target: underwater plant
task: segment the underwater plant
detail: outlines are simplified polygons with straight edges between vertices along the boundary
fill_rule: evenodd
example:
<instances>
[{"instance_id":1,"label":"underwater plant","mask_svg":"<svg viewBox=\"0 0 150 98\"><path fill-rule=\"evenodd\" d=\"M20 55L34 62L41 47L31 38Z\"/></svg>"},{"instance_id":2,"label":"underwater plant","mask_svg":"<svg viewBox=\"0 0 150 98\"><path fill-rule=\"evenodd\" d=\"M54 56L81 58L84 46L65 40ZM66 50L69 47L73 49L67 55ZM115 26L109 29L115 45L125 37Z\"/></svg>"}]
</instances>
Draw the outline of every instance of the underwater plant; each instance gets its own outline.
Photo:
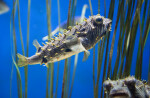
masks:
<instances>
[{"instance_id":1,"label":"underwater plant","mask_svg":"<svg viewBox=\"0 0 150 98\"><path fill-rule=\"evenodd\" d=\"M97 97L105 98L106 94L103 93L104 89L102 85L105 80L109 78L115 80L129 76L131 73L131 67L135 68L134 72L137 79L142 79L142 74L143 66L149 66L142 63L143 59L144 48L146 44L149 33L150 25L150 2L147 0L120 0L116 4L117 0L110 0L110 6L106 5L106 1L104 0L104 4L102 4L100 0L98 0L97 6L98 8L96 14L101 14L100 4L104 6L104 17L107 17L112 20L112 24L114 24L111 32L110 28L101 41L91 41L95 43L91 45L93 47L92 51L93 53L91 62L93 62L93 69L89 69L93 71L93 93L94 98L99 98ZM29 51L29 34L30 36L29 30L30 24L29 26L30 20L30 0L28 0L27 29L27 33L26 52L24 49L22 30L21 25L19 0L13 0L13 7L11 19L10 24L10 31L13 35L13 49L12 58L13 62L12 71L15 64L17 78L18 98L23 98L21 97L28 98L28 66L25 66L26 65L30 64L22 62L22 61L26 60L25 55L28 57ZM76 70L78 59L78 54L76 54L73 63L74 61L73 72L72 76L71 71L72 61L69 55L65 60L62 83L61 92L61 98L72 98L72 92L75 78ZM58 82L60 81L59 77L60 75L59 73L60 69L59 65L64 65L58 62L57 70L54 69L54 63L47 64L46 84L46 93L45 91L46 98L53 98L53 97L57 98L58 92L58 86L59 88ZM92 4L94 1L89 0L89 4L91 15L91 17L84 21L83 23L71 28L70 25L75 24L76 9L77 5L77 0L69 0L68 13L66 26L69 27L65 35L69 35L69 33L74 33L73 31L75 28L80 29L77 26L83 25L88 22L90 26L89 21L94 17L99 17L94 19L98 22L93 26L100 24L102 20L99 15L95 16L95 11L93 12ZM59 36L54 39L52 37L51 25L51 0L46 0L46 4L47 24L48 39L52 39L55 43L57 38L57 40L61 39L63 35ZM19 62L16 55L18 52L16 33L15 18L15 14L17 10L18 17L19 31L21 42L22 52L23 56L19 55L19 57L24 58ZM55 45L51 46L53 41L48 40L47 44L43 50L35 40L34 44L39 52L41 52L46 49L52 49L47 46L54 47ZM58 27L56 32L66 32L62 31L60 19L61 19L60 11L60 7L59 0L57 0L58 10ZM138 48L136 60L136 66L132 64L134 56L133 54L135 46L138 43ZM43 55L40 59L38 63L46 63L50 60L46 57L50 58L49 55ZM23 82L20 73L21 68L17 67L20 65L24 65L24 66L25 78ZM81 35L84 36L85 31L90 29L85 29L81 28L80 32L82 32ZM115 7L118 8L116 16L116 20L113 19L115 14ZM54 72L57 72L56 79L56 83L54 83ZM68 48L64 50L58 52L72 51L72 50ZM106 8L109 8L109 13L106 12ZM69 36L72 40L75 37ZM75 35L81 34L76 32ZM24 81L25 85L22 87L23 83ZM139 37L138 41L135 38ZM60 56L59 53L55 56ZM88 28L88 25L84 26ZM147 80L150 80L149 76ZM149 71L148 75L150 73L150 69ZM140 36L136 35L140 34ZM85 49L88 50L89 48ZM58 61L60 60L55 60ZM11 98L11 93L10 96Z\"/></svg>"}]
</instances>

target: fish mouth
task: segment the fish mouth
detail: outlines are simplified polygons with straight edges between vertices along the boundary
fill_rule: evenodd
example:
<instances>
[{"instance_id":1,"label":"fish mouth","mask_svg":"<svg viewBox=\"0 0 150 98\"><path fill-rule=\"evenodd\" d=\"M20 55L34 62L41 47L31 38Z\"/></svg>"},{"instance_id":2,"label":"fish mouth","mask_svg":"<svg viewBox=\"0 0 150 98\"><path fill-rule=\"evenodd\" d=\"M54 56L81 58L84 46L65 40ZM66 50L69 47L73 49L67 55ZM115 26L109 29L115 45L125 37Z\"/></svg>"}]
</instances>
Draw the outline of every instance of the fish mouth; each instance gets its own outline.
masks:
<instances>
[{"instance_id":1,"label":"fish mouth","mask_svg":"<svg viewBox=\"0 0 150 98\"><path fill-rule=\"evenodd\" d=\"M129 98L129 94L127 92L123 91L115 91L117 92L113 91L115 92L110 93L109 97L110 95L110 98Z\"/></svg>"}]
</instances>

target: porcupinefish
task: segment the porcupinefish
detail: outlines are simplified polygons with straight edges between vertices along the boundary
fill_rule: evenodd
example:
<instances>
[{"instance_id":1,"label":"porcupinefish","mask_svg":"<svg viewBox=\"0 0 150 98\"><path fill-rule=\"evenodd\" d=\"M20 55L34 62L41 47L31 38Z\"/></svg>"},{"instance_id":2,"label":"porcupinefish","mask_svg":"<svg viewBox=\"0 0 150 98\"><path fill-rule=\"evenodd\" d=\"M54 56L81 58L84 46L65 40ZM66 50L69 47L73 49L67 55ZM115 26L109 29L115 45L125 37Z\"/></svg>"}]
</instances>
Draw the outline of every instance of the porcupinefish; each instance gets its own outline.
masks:
<instances>
[{"instance_id":1,"label":"porcupinefish","mask_svg":"<svg viewBox=\"0 0 150 98\"><path fill-rule=\"evenodd\" d=\"M124 79L114 80L108 80L104 81L103 86L104 84L104 89L106 94L106 98L150 98L150 86L149 86L142 81L136 79L132 76L130 76Z\"/></svg>"},{"instance_id":2,"label":"porcupinefish","mask_svg":"<svg viewBox=\"0 0 150 98\"><path fill-rule=\"evenodd\" d=\"M74 27L68 27L69 31L66 30L65 29L63 34L59 33L57 37L53 38L42 47L36 40L33 41L33 45L35 46L37 50L36 54L30 57L26 57L19 54L17 54L18 58L19 58L18 62L18 66L32 65L35 64L45 64L54 62L62 60L72 56L81 52L84 52L84 55L83 60L86 60L88 57L90 53L88 50L94 47L97 42L104 36L105 36L107 32L111 31L111 20L102 16L98 14L90 17L87 19L83 19L85 20L81 23L77 23Z\"/></svg>"}]
</instances>

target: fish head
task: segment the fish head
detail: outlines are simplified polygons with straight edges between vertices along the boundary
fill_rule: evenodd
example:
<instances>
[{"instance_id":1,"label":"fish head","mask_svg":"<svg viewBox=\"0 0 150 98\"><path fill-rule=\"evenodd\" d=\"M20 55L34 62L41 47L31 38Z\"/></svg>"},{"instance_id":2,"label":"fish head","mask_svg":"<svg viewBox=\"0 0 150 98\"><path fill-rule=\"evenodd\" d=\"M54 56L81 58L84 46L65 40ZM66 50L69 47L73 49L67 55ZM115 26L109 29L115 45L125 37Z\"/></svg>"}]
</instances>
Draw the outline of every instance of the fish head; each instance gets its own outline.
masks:
<instances>
[{"instance_id":1,"label":"fish head","mask_svg":"<svg viewBox=\"0 0 150 98\"><path fill-rule=\"evenodd\" d=\"M103 84L104 89L106 94L108 97L109 98L150 98L149 95L150 97L149 92L149 86L148 86L142 83L144 82L141 81L134 78L136 77L130 76L123 79L115 80L105 80Z\"/></svg>"},{"instance_id":2,"label":"fish head","mask_svg":"<svg viewBox=\"0 0 150 98\"><path fill-rule=\"evenodd\" d=\"M129 90L128 91L128 87L124 84L124 81L120 80L116 81L106 80L103 84L105 92L107 95L108 96L110 97L108 98L131 98L131 94Z\"/></svg>"},{"instance_id":3,"label":"fish head","mask_svg":"<svg viewBox=\"0 0 150 98\"><path fill-rule=\"evenodd\" d=\"M99 14L92 17L94 27L100 27L98 28L103 27L105 31L111 31L111 26L112 20L107 18L105 18Z\"/></svg>"},{"instance_id":4,"label":"fish head","mask_svg":"<svg viewBox=\"0 0 150 98\"><path fill-rule=\"evenodd\" d=\"M83 41L82 42L83 45L87 50L93 48L94 45L96 45L96 43L100 41L107 33L108 32L111 30L111 20L103 17L104 16L102 16L98 14L99 15L96 15L90 16L90 18L86 20L84 20L86 21L82 23L81 27L79 26L77 27L80 27L78 36L81 37L85 37Z\"/></svg>"}]
</instances>

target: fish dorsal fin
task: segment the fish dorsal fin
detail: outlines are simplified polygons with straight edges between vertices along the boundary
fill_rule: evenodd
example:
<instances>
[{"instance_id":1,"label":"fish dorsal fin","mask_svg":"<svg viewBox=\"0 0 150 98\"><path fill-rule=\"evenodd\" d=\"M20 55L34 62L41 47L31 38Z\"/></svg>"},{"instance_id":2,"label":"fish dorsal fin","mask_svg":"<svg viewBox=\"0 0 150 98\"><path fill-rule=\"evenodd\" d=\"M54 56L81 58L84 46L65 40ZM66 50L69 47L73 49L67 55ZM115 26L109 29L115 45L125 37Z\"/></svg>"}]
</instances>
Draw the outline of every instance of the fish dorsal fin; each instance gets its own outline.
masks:
<instances>
[{"instance_id":1,"label":"fish dorsal fin","mask_svg":"<svg viewBox=\"0 0 150 98\"><path fill-rule=\"evenodd\" d=\"M36 48L37 50L37 52L40 52L41 48L41 46L36 39L35 41L34 39L33 44Z\"/></svg>"}]
</instances>

